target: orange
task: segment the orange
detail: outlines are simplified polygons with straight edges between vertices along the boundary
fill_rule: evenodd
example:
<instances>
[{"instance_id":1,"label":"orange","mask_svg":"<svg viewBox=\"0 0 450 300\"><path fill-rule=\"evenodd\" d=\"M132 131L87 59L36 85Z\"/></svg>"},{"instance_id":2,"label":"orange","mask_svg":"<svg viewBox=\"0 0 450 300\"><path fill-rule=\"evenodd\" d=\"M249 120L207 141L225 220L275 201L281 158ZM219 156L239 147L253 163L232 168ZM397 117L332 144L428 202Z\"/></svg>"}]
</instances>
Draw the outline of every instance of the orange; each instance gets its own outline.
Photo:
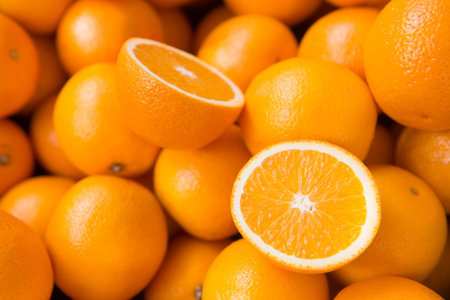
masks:
<instances>
[{"instance_id":1,"label":"orange","mask_svg":"<svg viewBox=\"0 0 450 300\"><path fill-rule=\"evenodd\" d=\"M320 0L279 0L275 1L271 0L225 0L225 2L229 7L233 11L237 14L253 14L264 15L275 18L289 25L293 25L303 21L313 14L320 5L322 1Z\"/></svg>"},{"instance_id":2,"label":"orange","mask_svg":"<svg viewBox=\"0 0 450 300\"><path fill-rule=\"evenodd\" d=\"M444 300L440 296L430 289L418 282L405 278L394 276L381 276L366 280L365 280L352 284L341 291L334 300L358 300L362 299L367 300L377 300L381 299L398 300Z\"/></svg>"},{"instance_id":3,"label":"orange","mask_svg":"<svg viewBox=\"0 0 450 300\"><path fill-rule=\"evenodd\" d=\"M245 95L246 104L240 119L240 123L245 141L250 151L255 153L270 145L278 142L302 139L316 139L331 142L348 150L363 160L368 152L374 133L377 116L375 105L366 84L357 75L342 67L328 62L299 58L295 58L274 65L259 73L252 82Z\"/></svg>"},{"instance_id":4,"label":"orange","mask_svg":"<svg viewBox=\"0 0 450 300\"><path fill-rule=\"evenodd\" d=\"M68 81L58 96L54 111L54 128L61 147L71 162L79 169L88 175L99 174L109 174L125 176L134 176L145 173L153 164L158 153L159 149L143 140L134 134L123 125L116 87L115 67L111 64L96 64L80 71Z\"/></svg>"},{"instance_id":5,"label":"orange","mask_svg":"<svg viewBox=\"0 0 450 300\"><path fill-rule=\"evenodd\" d=\"M389 164L393 163L394 157L394 138L391 132L382 125L377 124L375 129L375 133L368 153L364 161L365 165L378 164Z\"/></svg>"},{"instance_id":6,"label":"orange","mask_svg":"<svg viewBox=\"0 0 450 300\"><path fill-rule=\"evenodd\" d=\"M0 84L0 118L11 115L21 109L32 96L36 86L38 78L39 64L38 55L35 44L26 31L13 20L0 12Z\"/></svg>"},{"instance_id":7,"label":"orange","mask_svg":"<svg viewBox=\"0 0 450 300\"><path fill-rule=\"evenodd\" d=\"M158 272L145 291L145 299L151 300L155 299L162 300L201 300L201 295L204 278L211 264L216 257L230 242L229 240L219 241L213 242L200 240L183 234L175 237L171 240L165 259Z\"/></svg>"},{"instance_id":8,"label":"orange","mask_svg":"<svg viewBox=\"0 0 450 300\"><path fill-rule=\"evenodd\" d=\"M167 232L163 211L151 192L142 186L132 181L112 176L90 176L76 183L62 198L51 219L46 232L46 243L53 263L56 284L65 294L74 299L93 299L100 300L129 299L143 289L155 274L163 259L166 250Z\"/></svg>"},{"instance_id":9,"label":"orange","mask_svg":"<svg viewBox=\"0 0 450 300\"><path fill-rule=\"evenodd\" d=\"M444 209L436 196L429 186L419 178L408 172L395 166L385 165L376 165L369 167L379 189L381 200L381 212L382 216L380 228L374 240L367 250L353 262L334 272L334 276L342 283L347 284L373 277L385 275L392 275L405 277L419 281L424 280L431 272L436 265L443 251L447 235L447 227Z\"/></svg>"},{"instance_id":10,"label":"orange","mask_svg":"<svg viewBox=\"0 0 450 300\"><path fill-rule=\"evenodd\" d=\"M197 0L147 0L149 3L153 5L158 7L169 8L179 7L185 5L195 2Z\"/></svg>"},{"instance_id":11,"label":"orange","mask_svg":"<svg viewBox=\"0 0 450 300\"><path fill-rule=\"evenodd\" d=\"M23 222L3 211L0 211L0 234L1 238L0 257L0 299L22 299L45 300L50 299L53 287L53 275L52 266L44 244L38 234L36 233Z\"/></svg>"},{"instance_id":12,"label":"orange","mask_svg":"<svg viewBox=\"0 0 450 300\"><path fill-rule=\"evenodd\" d=\"M221 5L209 11L200 21L197 26L195 30L194 39L193 43L194 43L193 49L197 53L202 43L207 36L215 27L234 16L227 6Z\"/></svg>"},{"instance_id":13,"label":"orange","mask_svg":"<svg viewBox=\"0 0 450 300\"><path fill-rule=\"evenodd\" d=\"M41 166L50 173L52 174L76 178L80 178L85 175L75 167L69 160L61 148L56 135L53 124L53 113L56 100L56 96L51 96L40 104L33 113L30 124L30 137L38 160Z\"/></svg>"},{"instance_id":14,"label":"orange","mask_svg":"<svg viewBox=\"0 0 450 300\"><path fill-rule=\"evenodd\" d=\"M300 44L299 52L299 56L307 58L318 59L322 59L340 64L354 72L363 79L365 79L363 56L363 49L367 34L380 11L373 8L355 7L336 10L322 17L313 24L307 31Z\"/></svg>"},{"instance_id":15,"label":"orange","mask_svg":"<svg viewBox=\"0 0 450 300\"><path fill-rule=\"evenodd\" d=\"M244 104L243 96L238 87L222 74L215 69L189 54L175 48L154 41L142 39L130 39L125 43L120 52L117 63L118 84L123 113L129 127L135 132L154 144L166 148L199 148L211 142L222 134L237 118Z\"/></svg>"},{"instance_id":16,"label":"orange","mask_svg":"<svg viewBox=\"0 0 450 300\"><path fill-rule=\"evenodd\" d=\"M40 69L36 88L33 95L26 105L21 109L20 113L26 115L31 114L34 109L43 101L53 94L59 91L67 79L67 75L64 70L58 56L53 38L37 37L33 38L38 52Z\"/></svg>"},{"instance_id":17,"label":"orange","mask_svg":"<svg viewBox=\"0 0 450 300\"><path fill-rule=\"evenodd\" d=\"M64 66L69 73L72 74L86 66L102 62L115 62L121 46L128 38L135 37L140 37L154 39L160 41L164 39L164 34L161 22L155 10L147 3L141 0L115 1L103 1L99 0L89 1L85 1L81 0L74 3L66 12L58 28L57 35L57 44L58 52Z\"/></svg>"},{"instance_id":18,"label":"orange","mask_svg":"<svg viewBox=\"0 0 450 300\"><path fill-rule=\"evenodd\" d=\"M256 15L247 15L234 17L224 22L212 30L205 39L200 47L198 54L199 58L210 64L220 70L238 85L244 92L251 81L260 71L281 60L296 56L297 46L297 42L295 37L288 27L275 19L269 17Z\"/></svg>"},{"instance_id":19,"label":"orange","mask_svg":"<svg viewBox=\"0 0 450 300\"><path fill-rule=\"evenodd\" d=\"M11 187L21 181L28 177L32 174L34 165L34 159L30 142L24 131L14 123L5 119L0 120L0 196Z\"/></svg>"},{"instance_id":20,"label":"orange","mask_svg":"<svg viewBox=\"0 0 450 300\"><path fill-rule=\"evenodd\" d=\"M243 167L235 181L231 198L231 213L236 226L243 237L261 253L283 267L300 273L322 273L334 270L356 258L367 248L375 236L380 222L380 206L378 192L371 174L360 160L340 147L323 141L303 141L280 143L267 148L257 154Z\"/></svg>"},{"instance_id":21,"label":"orange","mask_svg":"<svg viewBox=\"0 0 450 300\"><path fill-rule=\"evenodd\" d=\"M396 164L404 169L408 170L422 179L429 184L441 201L447 213L450 214L450 191L449 187L450 179L450 130L433 132L417 130L410 128L405 128L399 138L396 148Z\"/></svg>"},{"instance_id":22,"label":"orange","mask_svg":"<svg viewBox=\"0 0 450 300\"><path fill-rule=\"evenodd\" d=\"M297 299L320 300L325 300L329 299L327 282L325 275L321 274L312 275L300 274L287 271L276 266L260 254L245 240L239 240L228 246L213 262L205 278L202 296L202 300L230 299L287 300Z\"/></svg>"},{"instance_id":23,"label":"orange","mask_svg":"<svg viewBox=\"0 0 450 300\"><path fill-rule=\"evenodd\" d=\"M237 232L231 216L229 207L232 186L238 172L250 158L238 128L233 126L220 138L203 148L195 150L183 150L163 149L155 165L154 181L155 193L168 213L189 233L200 238L210 240L219 240L230 236Z\"/></svg>"},{"instance_id":24,"label":"orange","mask_svg":"<svg viewBox=\"0 0 450 300\"><path fill-rule=\"evenodd\" d=\"M392 1L382 10L367 37L364 55L364 62L367 80L375 99L382 110L391 118L405 126L423 130L443 130L450 129L450 84L450 71L450 55L450 42L448 38L450 31L450 1L434 0L405 0L401 1Z\"/></svg>"},{"instance_id":25,"label":"orange","mask_svg":"<svg viewBox=\"0 0 450 300\"><path fill-rule=\"evenodd\" d=\"M167 44L182 50L186 51L190 51L192 42L192 28L189 20L183 11L176 9L158 9L157 11L161 21L164 32L165 40Z\"/></svg>"},{"instance_id":26,"label":"orange","mask_svg":"<svg viewBox=\"0 0 450 300\"><path fill-rule=\"evenodd\" d=\"M26 223L39 234L43 237L49 221L57 205L64 194L75 182L74 180L62 177L52 176L41 176L31 178L23 181L11 188L0 200L0 208Z\"/></svg>"},{"instance_id":27,"label":"orange","mask_svg":"<svg viewBox=\"0 0 450 300\"><path fill-rule=\"evenodd\" d=\"M366 5L373 6L383 6L388 3L389 3L390 0L325 0L329 3L336 6L343 7Z\"/></svg>"},{"instance_id":28,"label":"orange","mask_svg":"<svg viewBox=\"0 0 450 300\"><path fill-rule=\"evenodd\" d=\"M0 0L0 11L10 16L19 22L28 30L34 33L48 35L54 33L59 22L64 12L73 1L74 0L22 0L18 1L4 0Z\"/></svg>"}]
</instances>

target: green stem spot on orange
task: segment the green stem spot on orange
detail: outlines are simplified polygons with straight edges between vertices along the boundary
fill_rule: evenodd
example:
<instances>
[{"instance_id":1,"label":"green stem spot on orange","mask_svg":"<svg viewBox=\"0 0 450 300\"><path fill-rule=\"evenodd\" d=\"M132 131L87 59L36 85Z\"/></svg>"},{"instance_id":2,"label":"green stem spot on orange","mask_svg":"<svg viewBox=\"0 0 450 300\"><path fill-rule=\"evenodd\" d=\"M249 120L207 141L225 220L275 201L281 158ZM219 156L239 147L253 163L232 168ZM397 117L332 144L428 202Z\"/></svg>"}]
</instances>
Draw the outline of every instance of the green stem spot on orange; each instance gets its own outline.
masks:
<instances>
[{"instance_id":1,"label":"green stem spot on orange","mask_svg":"<svg viewBox=\"0 0 450 300\"><path fill-rule=\"evenodd\" d=\"M201 300L202 298L202 285L197 285L194 292L194 295L197 300Z\"/></svg>"},{"instance_id":2,"label":"green stem spot on orange","mask_svg":"<svg viewBox=\"0 0 450 300\"><path fill-rule=\"evenodd\" d=\"M125 169L125 165L121 163L114 163L110 166L110 170L115 173L119 173Z\"/></svg>"},{"instance_id":3,"label":"green stem spot on orange","mask_svg":"<svg viewBox=\"0 0 450 300\"><path fill-rule=\"evenodd\" d=\"M410 190L411 192L411 193L415 195L419 195L419 194L418 190L413 187L412 186Z\"/></svg>"},{"instance_id":4,"label":"green stem spot on orange","mask_svg":"<svg viewBox=\"0 0 450 300\"><path fill-rule=\"evenodd\" d=\"M4 166L8 165L11 159L9 155L4 153L3 153L1 154L0 155L0 165L3 166Z\"/></svg>"},{"instance_id":5,"label":"green stem spot on orange","mask_svg":"<svg viewBox=\"0 0 450 300\"><path fill-rule=\"evenodd\" d=\"M18 51L16 50L10 50L10 55L12 59L17 60L19 56Z\"/></svg>"}]
</instances>

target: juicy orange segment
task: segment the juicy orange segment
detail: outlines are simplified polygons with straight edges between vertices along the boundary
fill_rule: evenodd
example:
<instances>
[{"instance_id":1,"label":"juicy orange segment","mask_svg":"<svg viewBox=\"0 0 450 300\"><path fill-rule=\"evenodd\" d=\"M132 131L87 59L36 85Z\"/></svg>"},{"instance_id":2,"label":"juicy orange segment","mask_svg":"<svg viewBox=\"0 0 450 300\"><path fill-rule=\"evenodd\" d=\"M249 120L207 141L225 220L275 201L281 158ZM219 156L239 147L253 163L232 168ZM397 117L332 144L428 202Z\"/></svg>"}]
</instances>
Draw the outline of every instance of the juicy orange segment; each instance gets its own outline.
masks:
<instances>
[{"instance_id":1,"label":"juicy orange segment","mask_svg":"<svg viewBox=\"0 0 450 300\"><path fill-rule=\"evenodd\" d=\"M255 155L241 171L235 183L232 199L232 210L233 218L241 234L262 252L281 264L297 271L314 272L324 272L333 270L355 258L366 249L376 234L380 221L380 207L378 193L370 173L358 159L343 149L326 142L302 141L283 143L272 146Z\"/></svg>"}]
</instances>

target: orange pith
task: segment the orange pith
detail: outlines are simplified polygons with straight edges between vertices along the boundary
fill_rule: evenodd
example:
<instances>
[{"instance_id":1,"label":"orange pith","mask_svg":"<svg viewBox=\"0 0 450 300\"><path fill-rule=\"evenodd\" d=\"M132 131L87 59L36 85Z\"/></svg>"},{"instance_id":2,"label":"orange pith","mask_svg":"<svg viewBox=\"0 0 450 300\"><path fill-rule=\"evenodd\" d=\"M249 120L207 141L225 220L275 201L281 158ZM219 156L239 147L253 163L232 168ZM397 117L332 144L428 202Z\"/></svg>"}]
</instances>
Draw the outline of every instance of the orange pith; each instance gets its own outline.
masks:
<instances>
[{"instance_id":1,"label":"orange pith","mask_svg":"<svg viewBox=\"0 0 450 300\"><path fill-rule=\"evenodd\" d=\"M168 83L174 85L185 92L196 95L203 98L224 101L230 100L234 98L234 92L224 80L208 69L200 64L193 63L191 59L174 51L170 51L166 48L151 44L139 44L133 50L134 54L140 61L143 64L157 76Z\"/></svg>"}]
</instances>

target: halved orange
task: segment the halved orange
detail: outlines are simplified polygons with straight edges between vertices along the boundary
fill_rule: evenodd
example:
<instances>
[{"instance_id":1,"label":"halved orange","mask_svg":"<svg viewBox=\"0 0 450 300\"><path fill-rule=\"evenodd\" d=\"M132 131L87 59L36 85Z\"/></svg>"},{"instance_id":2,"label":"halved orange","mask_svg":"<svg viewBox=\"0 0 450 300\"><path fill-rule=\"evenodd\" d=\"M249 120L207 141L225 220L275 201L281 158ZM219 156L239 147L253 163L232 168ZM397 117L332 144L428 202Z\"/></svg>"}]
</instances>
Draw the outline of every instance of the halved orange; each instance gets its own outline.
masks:
<instances>
[{"instance_id":1,"label":"halved orange","mask_svg":"<svg viewBox=\"0 0 450 300\"><path fill-rule=\"evenodd\" d=\"M237 118L244 104L243 94L233 82L213 67L201 61L194 56L183 51L155 41L137 38L126 41L121 50L117 62L118 85L125 121L134 132L156 145L167 148L199 148L209 143L220 136Z\"/></svg>"},{"instance_id":2,"label":"halved orange","mask_svg":"<svg viewBox=\"0 0 450 300\"><path fill-rule=\"evenodd\" d=\"M326 142L316 141L299 141L281 143L268 147L254 156L241 171L235 182L231 202L233 220L242 235L246 239L261 252L280 265L292 270L305 273L320 273L332 271L356 258L367 248L375 236L380 223L380 202L376 185L369 171L359 159L342 148Z\"/></svg>"}]
</instances>

